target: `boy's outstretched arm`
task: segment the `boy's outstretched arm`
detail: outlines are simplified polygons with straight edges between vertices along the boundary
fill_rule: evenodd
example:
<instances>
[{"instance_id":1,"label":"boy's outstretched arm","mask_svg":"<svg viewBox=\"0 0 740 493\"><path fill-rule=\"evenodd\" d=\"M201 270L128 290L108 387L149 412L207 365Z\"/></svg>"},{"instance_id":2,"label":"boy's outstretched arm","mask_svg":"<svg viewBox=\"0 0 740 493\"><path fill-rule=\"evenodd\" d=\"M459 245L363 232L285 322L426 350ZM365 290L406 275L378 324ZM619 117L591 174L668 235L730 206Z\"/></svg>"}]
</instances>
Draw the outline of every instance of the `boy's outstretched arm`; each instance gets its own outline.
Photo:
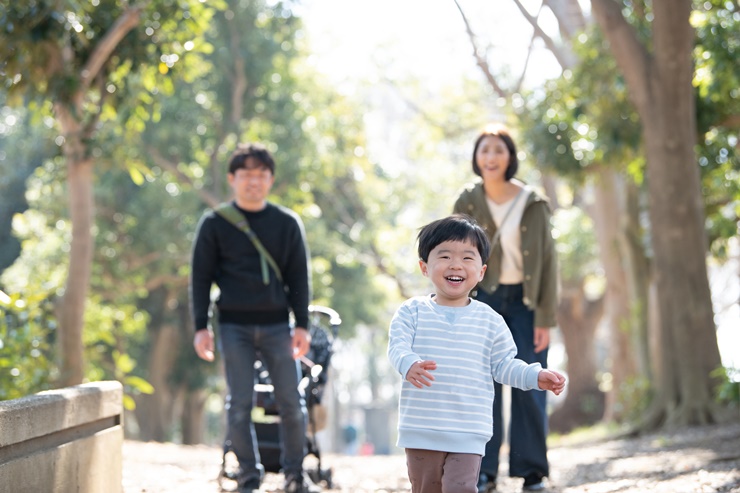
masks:
<instances>
[{"instance_id":1,"label":"boy's outstretched arm","mask_svg":"<svg viewBox=\"0 0 740 493\"><path fill-rule=\"evenodd\" d=\"M541 390L551 390L555 395L559 395L564 389L566 381L565 377L559 373L548 369L544 369L539 372L538 377L538 383Z\"/></svg>"},{"instance_id":2,"label":"boy's outstretched arm","mask_svg":"<svg viewBox=\"0 0 740 493\"><path fill-rule=\"evenodd\" d=\"M416 387L421 388L424 386L430 387L434 377L428 372L435 370L437 366L435 361L427 360L423 361L418 361L412 365L406 375L406 380Z\"/></svg>"}]
</instances>

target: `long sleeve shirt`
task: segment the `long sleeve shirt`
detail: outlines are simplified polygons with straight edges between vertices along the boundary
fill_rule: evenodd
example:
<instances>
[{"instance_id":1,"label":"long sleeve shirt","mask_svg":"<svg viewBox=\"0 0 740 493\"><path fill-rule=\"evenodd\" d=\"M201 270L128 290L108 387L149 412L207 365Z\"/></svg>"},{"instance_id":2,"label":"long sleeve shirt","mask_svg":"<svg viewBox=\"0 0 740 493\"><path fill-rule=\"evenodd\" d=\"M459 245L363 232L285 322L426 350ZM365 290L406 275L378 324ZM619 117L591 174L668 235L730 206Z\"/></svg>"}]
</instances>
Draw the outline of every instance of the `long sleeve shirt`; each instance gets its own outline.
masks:
<instances>
[{"instance_id":1,"label":"long sleeve shirt","mask_svg":"<svg viewBox=\"0 0 740 493\"><path fill-rule=\"evenodd\" d=\"M206 212L199 223L193 248L190 290L191 303L196 331L207 327L211 285L216 284L220 291L217 301L219 320L223 322L250 324L267 324L287 321L292 310L297 327L308 327L308 307L311 294L308 248L306 244L303 224L297 214L287 208L268 202L263 211L251 212L239 209L247 219L251 228L280 268L283 279L282 284L270 268L270 285L264 285L259 251L244 232L213 211Z\"/></svg>"},{"instance_id":2,"label":"long sleeve shirt","mask_svg":"<svg viewBox=\"0 0 740 493\"><path fill-rule=\"evenodd\" d=\"M524 298L523 303L535 312L535 327L553 327L557 325L556 314L558 293L557 262L555 243L552 236L551 215L550 207L546 199L531 190L525 204L520 223ZM453 212L467 214L473 217L492 239L498 229L487 204L485 190L481 181L468 185L460 194L453 207ZM478 287L489 293L494 292L500 282L501 266L503 252L500 242L493 246L484 277Z\"/></svg>"},{"instance_id":3,"label":"long sleeve shirt","mask_svg":"<svg viewBox=\"0 0 740 493\"><path fill-rule=\"evenodd\" d=\"M438 305L431 296L411 298L401 305L390 322L388 356L393 366L403 378L399 406L398 447L484 455L486 443L493 434L492 410L494 395L494 380L524 390L539 389L538 375L542 368L538 363L530 364L515 358L517 350L509 329L501 316L486 304L473 300L466 307L447 307ZM411 365L422 360L434 360L438 368L431 372L435 379L429 387L417 388L405 379Z\"/></svg>"}]
</instances>

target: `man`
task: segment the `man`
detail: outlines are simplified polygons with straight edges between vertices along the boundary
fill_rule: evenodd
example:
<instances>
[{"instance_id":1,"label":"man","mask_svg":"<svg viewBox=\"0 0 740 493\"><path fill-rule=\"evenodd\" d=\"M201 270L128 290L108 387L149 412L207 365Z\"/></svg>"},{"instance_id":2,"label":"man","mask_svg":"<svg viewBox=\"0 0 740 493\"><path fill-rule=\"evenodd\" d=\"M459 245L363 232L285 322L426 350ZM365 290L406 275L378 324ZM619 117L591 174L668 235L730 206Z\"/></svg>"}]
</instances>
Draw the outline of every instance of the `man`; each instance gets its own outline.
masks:
<instances>
[{"instance_id":1,"label":"man","mask_svg":"<svg viewBox=\"0 0 740 493\"><path fill-rule=\"evenodd\" d=\"M239 145L229 160L228 181L234 195L233 203L204 214L199 224L193 249L190 293L195 325L194 348L199 357L208 361L214 360L214 336L208 325L211 285L216 284L221 292L216 302L218 310L219 349L222 353L229 392L227 406L230 445L239 462L238 485L240 493L258 490L264 475L251 416L255 378L254 364L258 351L270 375L281 418L281 463L285 477L285 492L320 492L303 471L303 460L306 454L306 409L304 400L298 389L300 367L297 359L309 350L308 307L311 292L308 253L303 225L297 214L279 205L268 202L267 197L274 182L275 163L270 153L262 145ZM256 239L234 224L235 220L246 220ZM295 327L290 328L289 313L294 315ZM236 219L227 220L228 214L237 211Z\"/></svg>"}]
</instances>

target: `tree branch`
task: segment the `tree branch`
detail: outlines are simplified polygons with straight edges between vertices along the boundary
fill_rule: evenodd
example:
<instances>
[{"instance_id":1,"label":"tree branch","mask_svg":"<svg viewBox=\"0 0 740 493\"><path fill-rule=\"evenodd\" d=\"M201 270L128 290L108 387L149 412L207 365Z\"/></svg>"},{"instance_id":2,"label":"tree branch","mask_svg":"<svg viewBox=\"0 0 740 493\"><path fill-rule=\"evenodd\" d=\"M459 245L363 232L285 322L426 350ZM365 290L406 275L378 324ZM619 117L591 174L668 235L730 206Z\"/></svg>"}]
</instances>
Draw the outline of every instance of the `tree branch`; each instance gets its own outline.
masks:
<instances>
[{"instance_id":1,"label":"tree branch","mask_svg":"<svg viewBox=\"0 0 740 493\"><path fill-rule=\"evenodd\" d=\"M137 26L140 20L140 14L144 7L144 3L135 7L128 8L117 20L96 46L90 57L81 71L81 88L82 92L86 91L90 85L92 80L97 76L101 69L122 40L133 28Z\"/></svg>"},{"instance_id":2,"label":"tree branch","mask_svg":"<svg viewBox=\"0 0 740 493\"><path fill-rule=\"evenodd\" d=\"M477 64L482 71L488 82L495 92L500 96L509 99L512 95L500 86L491 71L486 58L480 55L480 51L474 34L466 16L458 1L459 0L454 0L457 7L461 15L466 28L466 31L473 47L473 55Z\"/></svg>"},{"instance_id":3,"label":"tree branch","mask_svg":"<svg viewBox=\"0 0 740 493\"><path fill-rule=\"evenodd\" d=\"M537 38L537 33L534 31L528 47L527 53L522 71L519 79L515 88L516 92L520 92L524 80L530 59L533 51L534 43ZM542 8L541 6L539 11L537 16L538 18Z\"/></svg>"},{"instance_id":4,"label":"tree branch","mask_svg":"<svg viewBox=\"0 0 740 493\"><path fill-rule=\"evenodd\" d=\"M587 24L583 11L578 0L543 0L542 6L547 6L555 16L558 22L561 35L564 39L569 41L568 45L572 45L573 38L580 32L584 30Z\"/></svg>"},{"instance_id":5,"label":"tree branch","mask_svg":"<svg viewBox=\"0 0 740 493\"><path fill-rule=\"evenodd\" d=\"M636 107L648 107L650 100L650 85L651 57L646 48L638 39L634 29L623 16L621 10L621 4L614 0L591 0L592 11L600 27L610 44L615 58L620 66L630 89L631 97Z\"/></svg>"},{"instance_id":6,"label":"tree branch","mask_svg":"<svg viewBox=\"0 0 740 493\"><path fill-rule=\"evenodd\" d=\"M179 170L177 164L165 158L154 148L149 148L149 152L155 163L159 166L175 175L178 182L190 185L196 192L204 203L213 208L223 201L218 197L207 190L195 187L192 179Z\"/></svg>"},{"instance_id":7,"label":"tree branch","mask_svg":"<svg viewBox=\"0 0 740 493\"><path fill-rule=\"evenodd\" d=\"M465 134L471 130L468 128L458 125L452 128L442 123L436 119L427 112L418 104L407 97L395 81L387 77L383 77L383 80L393 89L409 108L420 116L427 123L433 127L439 129L446 138L451 139Z\"/></svg>"},{"instance_id":8,"label":"tree branch","mask_svg":"<svg viewBox=\"0 0 740 493\"><path fill-rule=\"evenodd\" d=\"M96 106L96 111L90 117L88 121L84 126L82 133L83 138L90 138L94 132L102 114L105 101L109 96L109 94L105 89L107 82L105 78L100 74L95 78L99 97L98 103Z\"/></svg>"},{"instance_id":9,"label":"tree branch","mask_svg":"<svg viewBox=\"0 0 740 493\"><path fill-rule=\"evenodd\" d=\"M246 74L246 65L240 49L241 31L234 24L234 19L228 20L230 46L232 55L233 67L233 72L231 102L231 123L236 130L242 118L244 96L248 87L248 82Z\"/></svg>"},{"instance_id":10,"label":"tree branch","mask_svg":"<svg viewBox=\"0 0 740 493\"><path fill-rule=\"evenodd\" d=\"M514 2L525 18L532 26L536 35L542 39L547 47L554 56L563 69L571 67L575 64L575 60L559 46L555 43L553 39L544 32L539 25L536 18L530 14L523 6L519 0L514 0Z\"/></svg>"}]
</instances>

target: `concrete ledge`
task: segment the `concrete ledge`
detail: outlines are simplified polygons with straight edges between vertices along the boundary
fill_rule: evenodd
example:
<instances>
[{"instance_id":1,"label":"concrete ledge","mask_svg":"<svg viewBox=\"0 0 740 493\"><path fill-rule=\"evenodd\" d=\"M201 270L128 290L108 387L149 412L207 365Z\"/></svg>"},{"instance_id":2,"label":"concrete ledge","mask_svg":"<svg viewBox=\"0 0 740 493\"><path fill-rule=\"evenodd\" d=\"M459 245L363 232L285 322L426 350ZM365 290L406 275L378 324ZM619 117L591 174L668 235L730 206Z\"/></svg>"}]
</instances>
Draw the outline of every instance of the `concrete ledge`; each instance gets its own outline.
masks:
<instances>
[{"instance_id":1,"label":"concrete ledge","mask_svg":"<svg viewBox=\"0 0 740 493\"><path fill-rule=\"evenodd\" d=\"M119 381L93 383L45 392L9 401L0 402L0 492L103 492L120 493L122 489L122 446L123 442L122 405L123 390Z\"/></svg>"}]
</instances>

